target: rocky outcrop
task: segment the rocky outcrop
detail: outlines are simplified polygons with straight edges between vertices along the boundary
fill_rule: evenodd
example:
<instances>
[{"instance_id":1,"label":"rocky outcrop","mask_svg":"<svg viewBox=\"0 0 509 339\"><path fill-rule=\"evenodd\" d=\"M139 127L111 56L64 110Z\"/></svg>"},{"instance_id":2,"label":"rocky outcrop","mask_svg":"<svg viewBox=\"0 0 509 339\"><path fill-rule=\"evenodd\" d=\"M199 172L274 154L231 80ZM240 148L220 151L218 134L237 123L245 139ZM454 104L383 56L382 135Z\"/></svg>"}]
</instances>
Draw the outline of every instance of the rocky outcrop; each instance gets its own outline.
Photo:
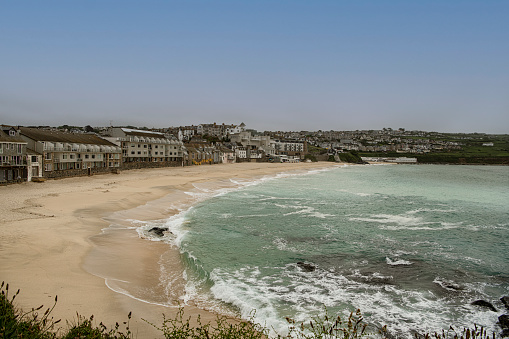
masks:
<instances>
[{"instance_id":1,"label":"rocky outcrop","mask_svg":"<svg viewBox=\"0 0 509 339\"><path fill-rule=\"evenodd\" d=\"M497 312L497 309L490 303L484 300L477 300L471 303L473 305L484 307L489 309L494 312Z\"/></svg>"},{"instance_id":2,"label":"rocky outcrop","mask_svg":"<svg viewBox=\"0 0 509 339\"><path fill-rule=\"evenodd\" d=\"M504 329L509 329L509 315L505 314L498 317L499 323L503 330Z\"/></svg>"},{"instance_id":3,"label":"rocky outcrop","mask_svg":"<svg viewBox=\"0 0 509 339\"><path fill-rule=\"evenodd\" d=\"M164 232L168 231L168 228L160 227L153 227L147 232L152 233L160 237L162 237L164 236Z\"/></svg>"},{"instance_id":4,"label":"rocky outcrop","mask_svg":"<svg viewBox=\"0 0 509 339\"><path fill-rule=\"evenodd\" d=\"M507 309L509 309L509 296L505 296L501 298L500 297L500 301L504 304Z\"/></svg>"},{"instance_id":5,"label":"rocky outcrop","mask_svg":"<svg viewBox=\"0 0 509 339\"><path fill-rule=\"evenodd\" d=\"M297 266L303 270L303 271L307 272L311 272L315 271L316 267L315 265L309 263L301 262L297 262Z\"/></svg>"}]
</instances>

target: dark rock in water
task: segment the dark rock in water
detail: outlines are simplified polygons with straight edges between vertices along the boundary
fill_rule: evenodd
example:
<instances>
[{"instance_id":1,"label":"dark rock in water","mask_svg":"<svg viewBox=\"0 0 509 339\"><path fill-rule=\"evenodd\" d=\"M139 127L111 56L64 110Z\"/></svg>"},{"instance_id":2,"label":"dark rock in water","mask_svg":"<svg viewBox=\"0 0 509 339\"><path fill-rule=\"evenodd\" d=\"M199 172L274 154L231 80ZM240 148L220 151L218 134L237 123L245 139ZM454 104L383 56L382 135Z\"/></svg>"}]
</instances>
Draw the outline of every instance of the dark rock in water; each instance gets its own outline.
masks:
<instances>
[{"instance_id":1,"label":"dark rock in water","mask_svg":"<svg viewBox=\"0 0 509 339\"><path fill-rule=\"evenodd\" d=\"M164 232L169 230L167 229L169 228L157 227L152 227L148 232L154 233L156 235L160 237L164 236Z\"/></svg>"},{"instance_id":2,"label":"dark rock in water","mask_svg":"<svg viewBox=\"0 0 509 339\"><path fill-rule=\"evenodd\" d=\"M504 304L507 309L509 309L509 296L505 296L500 299L503 304Z\"/></svg>"},{"instance_id":3,"label":"dark rock in water","mask_svg":"<svg viewBox=\"0 0 509 339\"><path fill-rule=\"evenodd\" d=\"M496 312L497 312L497 309L490 303L484 300L477 300L471 303L473 305L489 308L491 311Z\"/></svg>"},{"instance_id":4,"label":"dark rock in water","mask_svg":"<svg viewBox=\"0 0 509 339\"><path fill-rule=\"evenodd\" d=\"M297 262L297 266L303 270L304 271L308 272L312 272L317 268L312 264L311 264L303 262Z\"/></svg>"},{"instance_id":5,"label":"dark rock in water","mask_svg":"<svg viewBox=\"0 0 509 339\"><path fill-rule=\"evenodd\" d=\"M502 338L507 337L509 337L509 329L504 329L500 334L500 335Z\"/></svg>"},{"instance_id":6,"label":"dark rock in water","mask_svg":"<svg viewBox=\"0 0 509 339\"><path fill-rule=\"evenodd\" d=\"M509 330L509 315L505 314L498 317L499 323L503 330L504 329Z\"/></svg>"},{"instance_id":7,"label":"dark rock in water","mask_svg":"<svg viewBox=\"0 0 509 339\"><path fill-rule=\"evenodd\" d=\"M460 291L464 288L458 285L457 284L444 282L444 283L441 284L441 286L447 289L451 290Z\"/></svg>"}]
</instances>

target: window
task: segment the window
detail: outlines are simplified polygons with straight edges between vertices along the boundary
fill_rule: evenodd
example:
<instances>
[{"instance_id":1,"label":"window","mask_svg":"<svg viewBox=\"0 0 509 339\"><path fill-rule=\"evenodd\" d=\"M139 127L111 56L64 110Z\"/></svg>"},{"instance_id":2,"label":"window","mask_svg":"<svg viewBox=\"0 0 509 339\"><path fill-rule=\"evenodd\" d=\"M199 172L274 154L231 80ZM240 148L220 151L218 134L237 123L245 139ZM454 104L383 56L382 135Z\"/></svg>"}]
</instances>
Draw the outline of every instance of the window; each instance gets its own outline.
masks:
<instances>
[{"instance_id":1,"label":"window","mask_svg":"<svg viewBox=\"0 0 509 339\"><path fill-rule=\"evenodd\" d=\"M62 159L67 159L68 155L66 154L62 154Z\"/></svg>"},{"instance_id":2,"label":"window","mask_svg":"<svg viewBox=\"0 0 509 339\"><path fill-rule=\"evenodd\" d=\"M144 148L147 148L147 144L144 144Z\"/></svg>"},{"instance_id":3,"label":"window","mask_svg":"<svg viewBox=\"0 0 509 339\"><path fill-rule=\"evenodd\" d=\"M9 133L10 136L16 136L16 132L14 130L10 130Z\"/></svg>"},{"instance_id":4,"label":"window","mask_svg":"<svg viewBox=\"0 0 509 339\"><path fill-rule=\"evenodd\" d=\"M131 155L134 155L135 153L135 151L131 151Z\"/></svg>"},{"instance_id":5,"label":"window","mask_svg":"<svg viewBox=\"0 0 509 339\"><path fill-rule=\"evenodd\" d=\"M92 154L91 157L93 159L95 159L96 155L95 157L95 154Z\"/></svg>"},{"instance_id":6,"label":"window","mask_svg":"<svg viewBox=\"0 0 509 339\"><path fill-rule=\"evenodd\" d=\"M31 156L31 162L34 163L38 162L37 157L38 156Z\"/></svg>"},{"instance_id":7,"label":"window","mask_svg":"<svg viewBox=\"0 0 509 339\"><path fill-rule=\"evenodd\" d=\"M4 144L0 143L0 154L4 153L3 152L3 145Z\"/></svg>"},{"instance_id":8,"label":"window","mask_svg":"<svg viewBox=\"0 0 509 339\"><path fill-rule=\"evenodd\" d=\"M47 160L51 160L51 153L45 153L45 159Z\"/></svg>"},{"instance_id":9,"label":"window","mask_svg":"<svg viewBox=\"0 0 509 339\"><path fill-rule=\"evenodd\" d=\"M85 154L85 159L89 159L89 154Z\"/></svg>"},{"instance_id":10,"label":"window","mask_svg":"<svg viewBox=\"0 0 509 339\"><path fill-rule=\"evenodd\" d=\"M45 171L52 171L52 164L45 164Z\"/></svg>"}]
</instances>

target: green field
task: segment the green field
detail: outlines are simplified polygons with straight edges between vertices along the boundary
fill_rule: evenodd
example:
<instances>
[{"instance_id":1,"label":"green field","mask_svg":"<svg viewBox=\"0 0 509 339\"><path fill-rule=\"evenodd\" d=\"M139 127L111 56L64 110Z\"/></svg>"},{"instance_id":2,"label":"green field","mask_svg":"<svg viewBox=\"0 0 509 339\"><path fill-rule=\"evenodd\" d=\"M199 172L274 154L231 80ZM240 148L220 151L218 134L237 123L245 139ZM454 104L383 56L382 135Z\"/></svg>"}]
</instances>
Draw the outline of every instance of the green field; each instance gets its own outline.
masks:
<instances>
[{"instance_id":1,"label":"green field","mask_svg":"<svg viewBox=\"0 0 509 339\"><path fill-rule=\"evenodd\" d=\"M509 165L509 135L461 134L436 134L426 137L404 137L408 139L429 139L456 142L461 144L461 150L438 152L432 152L425 154L403 153L389 152L385 153L377 152L361 152L358 154L362 156L397 157L416 157L419 163L470 164L500 164ZM493 143L493 146L482 146L486 143Z\"/></svg>"}]
</instances>

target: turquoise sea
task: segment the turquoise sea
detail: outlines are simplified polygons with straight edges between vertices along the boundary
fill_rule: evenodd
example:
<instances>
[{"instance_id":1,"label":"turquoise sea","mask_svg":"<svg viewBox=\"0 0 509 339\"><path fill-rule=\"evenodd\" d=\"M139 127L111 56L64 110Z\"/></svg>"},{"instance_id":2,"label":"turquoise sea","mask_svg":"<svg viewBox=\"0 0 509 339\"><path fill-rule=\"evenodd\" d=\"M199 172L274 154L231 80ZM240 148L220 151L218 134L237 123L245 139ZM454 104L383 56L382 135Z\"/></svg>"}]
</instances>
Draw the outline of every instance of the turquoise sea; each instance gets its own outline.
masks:
<instances>
[{"instance_id":1,"label":"turquoise sea","mask_svg":"<svg viewBox=\"0 0 509 339\"><path fill-rule=\"evenodd\" d=\"M257 322L280 331L287 328L285 317L303 320L324 312L324 306L331 313L346 315L358 308L362 311L367 322L379 326L386 324L393 335L411 337L413 331L424 332L479 324L497 333L496 320L505 310L498 298L509 294L509 166L368 165L364 166L340 166L332 169L259 178L255 181L233 181L214 187L203 184L188 194L202 197L200 202L167 221L173 235L169 241L179 246L185 267L186 287L186 301L191 299L200 306L230 314L238 313L247 318L255 309ZM469 304L478 298L491 302L499 311L495 312Z\"/></svg>"}]
</instances>

